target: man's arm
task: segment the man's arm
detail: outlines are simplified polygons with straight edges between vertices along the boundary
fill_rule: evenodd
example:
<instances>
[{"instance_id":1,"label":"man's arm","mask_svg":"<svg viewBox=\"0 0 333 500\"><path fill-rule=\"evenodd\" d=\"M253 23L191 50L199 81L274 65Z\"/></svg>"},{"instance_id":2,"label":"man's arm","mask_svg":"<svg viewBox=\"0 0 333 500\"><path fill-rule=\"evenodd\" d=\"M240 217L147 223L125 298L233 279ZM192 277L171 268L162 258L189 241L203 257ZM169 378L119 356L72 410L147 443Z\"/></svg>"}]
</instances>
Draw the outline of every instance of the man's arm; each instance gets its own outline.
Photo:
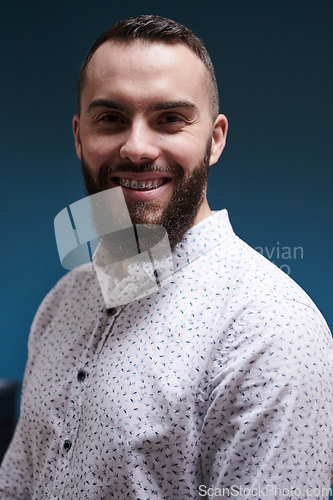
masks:
<instances>
[{"instance_id":1,"label":"man's arm","mask_svg":"<svg viewBox=\"0 0 333 500\"><path fill-rule=\"evenodd\" d=\"M267 307L258 313L245 313L234 325L217 363L219 367L214 379L215 388L212 393L209 409L206 416L201 440L204 492L211 488L210 493L220 493L217 488L225 495L220 498L228 498L227 493L231 496L242 496L246 498L286 498L293 497L291 488L299 488L301 498L313 497L314 489L319 488L323 493L319 498L328 498L328 491L332 482L332 413L332 337L324 320L318 310L291 300L281 305Z\"/></svg>"},{"instance_id":2,"label":"man's arm","mask_svg":"<svg viewBox=\"0 0 333 500\"><path fill-rule=\"evenodd\" d=\"M0 472L0 500L9 500L18 499L31 500L28 477L29 473L27 465L24 447L24 438L22 434L22 429L21 422L19 419L12 441L2 462Z\"/></svg>"},{"instance_id":3,"label":"man's arm","mask_svg":"<svg viewBox=\"0 0 333 500\"><path fill-rule=\"evenodd\" d=\"M59 304L63 298L66 287L65 275L57 284L46 296L40 306L36 314L32 324L28 344L28 359L22 386L21 409L21 414L13 438L1 464L0 471L0 500L18 499L31 500L32 483L34 472L34 468L39 466L33 463L31 450L26 443L27 439L24 422L22 416L22 410L25 406L25 399L29 392L29 380L31 369L33 365L39 342L45 330L51 321Z\"/></svg>"}]
</instances>

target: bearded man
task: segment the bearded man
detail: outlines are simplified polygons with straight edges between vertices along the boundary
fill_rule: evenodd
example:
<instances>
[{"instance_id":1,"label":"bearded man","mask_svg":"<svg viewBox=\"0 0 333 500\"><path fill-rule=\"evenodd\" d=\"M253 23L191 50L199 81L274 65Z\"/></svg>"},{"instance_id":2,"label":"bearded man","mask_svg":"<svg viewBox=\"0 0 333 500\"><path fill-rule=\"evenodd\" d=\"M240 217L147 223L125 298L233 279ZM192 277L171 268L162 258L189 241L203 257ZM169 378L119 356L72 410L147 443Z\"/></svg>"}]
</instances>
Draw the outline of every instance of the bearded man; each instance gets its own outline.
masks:
<instances>
[{"instance_id":1,"label":"bearded man","mask_svg":"<svg viewBox=\"0 0 333 500\"><path fill-rule=\"evenodd\" d=\"M80 71L78 86L78 114L72 119L76 150L81 163L88 196L120 187L133 225L152 224L166 228L172 254L174 274L164 286L140 299L107 309L95 274L82 267L66 275L45 298L34 319L29 340L29 353L24 382L20 417L12 443L4 459L0 475L1 499L165 499L243 496L250 498L306 497L306 492L319 487L322 497L327 499L332 477L332 338L326 323L309 297L286 275L235 236L225 210L211 213L206 194L209 166L217 162L226 144L227 118L219 112L218 92L213 66L203 43L188 29L171 20L155 16L140 16L120 22L100 36L89 51Z\"/></svg>"}]
</instances>

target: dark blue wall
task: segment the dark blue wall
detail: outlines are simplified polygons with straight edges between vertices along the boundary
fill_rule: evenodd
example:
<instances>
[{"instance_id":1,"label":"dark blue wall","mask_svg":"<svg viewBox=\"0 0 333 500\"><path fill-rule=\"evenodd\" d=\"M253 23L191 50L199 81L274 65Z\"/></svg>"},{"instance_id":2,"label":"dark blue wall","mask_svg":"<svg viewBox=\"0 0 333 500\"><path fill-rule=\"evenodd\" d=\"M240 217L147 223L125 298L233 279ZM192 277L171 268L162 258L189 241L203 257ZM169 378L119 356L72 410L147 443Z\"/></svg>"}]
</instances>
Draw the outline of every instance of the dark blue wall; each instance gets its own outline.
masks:
<instances>
[{"instance_id":1,"label":"dark blue wall","mask_svg":"<svg viewBox=\"0 0 333 500\"><path fill-rule=\"evenodd\" d=\"M209 200L213 209L227 208L236 233L253 246L267 249L279 266L288 265L292 276L315 301L333 329L332 291L333 205L332 199L333 65L333 4L328 1L212 1L125 2L88 1L72 2L58 1L50 2L18 0L10 6L3 3L0 8L1 106L0 138L1 184L1 256L0 377L22 380L26 356L26 346L30 325L37 308L46 293L65 272L60 266L53 231L53 219L61 209L84 196L79 164L75 154L71 132L71 120L75 110L76 75L85 53L99 34L119 19L143 13L153 13L173 18L189 27L204 40L216 66L221 96L221 111L227 115L230 125L227 146L218 165L212 167L209 188ZM290 248L292 259L281 259L289 253L281 247ZM303 247L303 259L299 250L293 256L294 247ZM279 247L280 258L276 259Z\"/></svg>"}]
</instances>

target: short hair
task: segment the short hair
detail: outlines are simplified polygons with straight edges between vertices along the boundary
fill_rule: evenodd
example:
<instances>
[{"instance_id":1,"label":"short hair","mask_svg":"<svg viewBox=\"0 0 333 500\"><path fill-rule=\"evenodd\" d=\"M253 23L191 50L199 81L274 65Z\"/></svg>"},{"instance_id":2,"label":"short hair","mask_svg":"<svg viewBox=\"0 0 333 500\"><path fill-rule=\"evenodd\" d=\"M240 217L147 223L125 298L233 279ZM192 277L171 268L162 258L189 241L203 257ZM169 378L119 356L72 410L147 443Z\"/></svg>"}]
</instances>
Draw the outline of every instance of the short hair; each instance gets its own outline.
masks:
<instances>
[{"instance_id":1,"label":"short hair","mask_svg":"<svg viewBox=\"0 0 333 500\"><path fill-rule=\"evenodd\" d=\"M141 15L120 21L107 30L97 38L88 52L83 62L79 72L77 87L78 113L80 116L81 108L81 96L85 84L87 67L89 62L94 54L101 45L108 41L113 41L129 43L133 41L141 40L153 42L161 42L169 44L182 43L190 48L200 59L206 67L210 79L211 103L213 121L219 113L219 97L215 71L209 54L202 41L186 27L172 20L160 16L148 15Z\"/></svg>"}]
</instances>

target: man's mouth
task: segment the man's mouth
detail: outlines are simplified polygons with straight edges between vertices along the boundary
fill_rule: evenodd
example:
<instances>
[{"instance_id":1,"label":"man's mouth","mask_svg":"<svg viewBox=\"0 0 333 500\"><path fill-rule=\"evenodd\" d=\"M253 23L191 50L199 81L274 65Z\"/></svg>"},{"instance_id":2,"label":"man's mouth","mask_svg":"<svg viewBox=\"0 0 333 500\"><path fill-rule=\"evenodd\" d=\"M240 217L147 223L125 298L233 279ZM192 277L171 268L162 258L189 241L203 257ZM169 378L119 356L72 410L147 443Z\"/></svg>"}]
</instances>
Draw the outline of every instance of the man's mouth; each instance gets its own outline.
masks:
<instances>
[{"instance_id":1,"label":"man's mouth","mask_svg":"<svg viewBox=\"0 0 333 500\"><path fill-rule=\"evenodd\" d=\"M165 184L168 180L167 178L151 179L133 179L113 177L112 180L119 185L133 190L142 191L148 191L156 189Z\"/></svg>"}]
</instances>

